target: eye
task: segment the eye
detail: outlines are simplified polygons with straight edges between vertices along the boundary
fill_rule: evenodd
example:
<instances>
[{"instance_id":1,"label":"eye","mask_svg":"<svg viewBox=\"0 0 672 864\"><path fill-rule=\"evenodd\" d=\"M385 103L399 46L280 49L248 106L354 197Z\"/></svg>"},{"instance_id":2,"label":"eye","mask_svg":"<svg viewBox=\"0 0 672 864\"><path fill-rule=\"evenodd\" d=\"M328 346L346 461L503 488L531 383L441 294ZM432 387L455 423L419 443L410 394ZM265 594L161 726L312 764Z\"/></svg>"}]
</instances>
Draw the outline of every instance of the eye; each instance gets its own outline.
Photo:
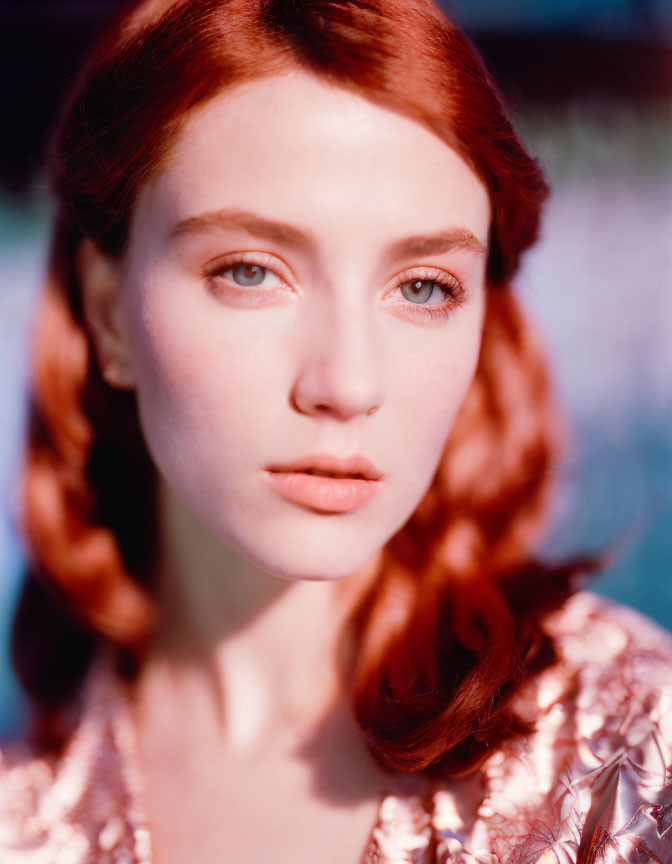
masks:
<instances>
[{"instance_id":1,"label":"eye","mask_svg":"<svg viewBox=\"0 0 672 864\"><path fill-rule=\"evenodd\" d=\"M286 269L280 260L266 253L248 252L238 252L216 259L204 268L205 275L211 285L217 290L252 295L255 288L263 289L264 293L280 289L287 289L291 278L285 274Z\"/></svg>"},{"instance_id":2,"label":"eye","mask_svg":"<svg viewBox=\"0 0 672 864\"><path fill-rule=\"evenodd\" d=\"M444 318L465 300L465 292L464 288L457 278L446 272L433 268L421 268L409 279L407 274L403 274L395 280L395 287L407 302L400 305L413 308L409 308L409 312L414 315L431 318ZM426 302L433 298L433 302Z\"/></svg>"},{"instance_id":3,"label":"eye","mask_svg":"<svg viewBox=\"0 0 672 864\"><path fill-rule=\"evenodd\" d=\"M265 278L267 271L265 267L255 264L241 262L225 269L231 271L231 277L233 281L240 285L247 286L259 285Z\"/></svg>"},{"instance_id":4,"label":"eye","mask_svg":"<svg viewBox=\"0 0 672 864\"><path fill-rule=\"evenodd\" d=\"M414 303L423 303L433 295L437 286L442 298L445 297L446 292L444 284L434 279L426 279L414 278L414 279L404 282L399 286L400 290L404 297Z\"/></svg>"}]
</instances>

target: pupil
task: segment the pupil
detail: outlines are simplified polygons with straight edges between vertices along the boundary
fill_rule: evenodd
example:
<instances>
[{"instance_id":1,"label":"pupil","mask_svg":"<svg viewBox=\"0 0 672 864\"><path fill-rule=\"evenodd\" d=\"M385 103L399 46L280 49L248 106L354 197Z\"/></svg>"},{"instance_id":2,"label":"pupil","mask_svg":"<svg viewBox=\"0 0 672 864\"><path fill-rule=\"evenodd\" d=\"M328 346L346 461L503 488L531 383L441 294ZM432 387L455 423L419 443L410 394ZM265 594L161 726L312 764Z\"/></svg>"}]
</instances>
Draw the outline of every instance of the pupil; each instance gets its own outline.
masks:
<instances>
[{"instance_id":1,"label":"pupil","mask_svg":"<svg viewBox=\"0 0 672 864\"><path fill-rule=\"evenodd\" d=\"M430 298L434 288L434 281L427 279L414 279L405 283L401 286L402 292L406 295L408 300L415 300L419 298L424 302Z\"/></svg>"},{"instance_id":2,"label":"pupil","mask_svg":"<svg viewBox=\"0 0 672 864\"><path fill-rule=\"evenodd\" d=\"M247 285L257 285L262 282L265 274L265 268L258 265L247 263L236 264L232 269L234 280L240 284Z\"/></svg>"}]
</instances>

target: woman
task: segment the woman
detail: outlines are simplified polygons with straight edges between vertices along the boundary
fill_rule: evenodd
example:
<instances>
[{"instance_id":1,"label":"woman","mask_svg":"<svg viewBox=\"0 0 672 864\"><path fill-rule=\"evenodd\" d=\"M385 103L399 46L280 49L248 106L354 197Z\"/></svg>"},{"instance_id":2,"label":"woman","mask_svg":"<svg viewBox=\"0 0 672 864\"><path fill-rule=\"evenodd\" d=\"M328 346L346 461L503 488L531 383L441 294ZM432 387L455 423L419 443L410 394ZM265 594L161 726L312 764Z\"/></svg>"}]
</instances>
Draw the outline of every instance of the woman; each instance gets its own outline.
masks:
<instances>
[{"instance_id":1,"label":"woman","mask_svg":"<svg viewBox=\"0 0 672 864\"><path fill-rule=\"evenodd\" d=\"M34 337L33 403L21 493L21 522L31 566L13 631L16 668L36 707L31 749L3 754L2 861L304 862L671 861L670 641L653 623L586 592L574 593L588 560L546 567L534 559L559 443L543 357L509 287L522 253L534 240L547 186L511 128L500 97L463 36L427 1L190 0L136 3L102 41L64 109L50 154L57 208L49 273Z\"/></svg>"}]
</instances>

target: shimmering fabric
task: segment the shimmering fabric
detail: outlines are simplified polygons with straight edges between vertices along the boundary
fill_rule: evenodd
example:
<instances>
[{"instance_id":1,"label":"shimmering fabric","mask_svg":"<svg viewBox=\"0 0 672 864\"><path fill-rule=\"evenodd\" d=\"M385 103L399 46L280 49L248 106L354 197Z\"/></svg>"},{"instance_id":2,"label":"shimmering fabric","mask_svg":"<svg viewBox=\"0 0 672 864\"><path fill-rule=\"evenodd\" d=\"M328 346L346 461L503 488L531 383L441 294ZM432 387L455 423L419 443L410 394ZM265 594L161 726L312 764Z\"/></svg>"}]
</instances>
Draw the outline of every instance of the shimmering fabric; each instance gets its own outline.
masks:
<instances>
[{"instance_id":1,"label":"shimmering fabric","mask_svg":"<svg viewBox=\"0 0 672 864\"><path fill-rule=\"evenodd\" d=\"M518 711L536 722L534 734L510 741L493 753L479 771L458 780L432 783L421 777L392 777L360 864L646 864L672 864L672 636L641 615L584 591L547 619L547 627L559 648L560 662L526 685L517 698ZM53 766L13 747L4 751L0 765L0 863L7 864L149 864L153 860L143 807L135 740L126 698L103 661L94 666L84 694L84 712L65 755Z\"/></svg>"}]
</instances>

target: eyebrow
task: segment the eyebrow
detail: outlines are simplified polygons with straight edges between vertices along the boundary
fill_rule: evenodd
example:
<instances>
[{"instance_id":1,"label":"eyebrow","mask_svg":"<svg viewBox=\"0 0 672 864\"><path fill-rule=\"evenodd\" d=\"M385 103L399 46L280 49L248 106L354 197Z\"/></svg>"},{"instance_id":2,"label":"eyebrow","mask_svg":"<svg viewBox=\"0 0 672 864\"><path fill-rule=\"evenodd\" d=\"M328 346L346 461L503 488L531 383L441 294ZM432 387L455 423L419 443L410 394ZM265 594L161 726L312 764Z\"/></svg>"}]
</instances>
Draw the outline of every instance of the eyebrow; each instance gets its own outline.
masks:
<instances>
[{"instance_id":1,"label":"eyebrow","mask_svg":"<svg viewBox=\"0 0 672 864\"><path fill-rule=\"evenodd\" d=\"M215 229L241 229L254 236L274 241L304 252L313 251L317 245L312 235L288 223L267 219L247 210L235 209L226 209L199 214L180 221L169 231L169 236L176 239L188 235L210 232ZM439 254L458 248L473 252L480 256L486 254L486 248L471 231L462 227L456 227L429 235L414 235L394 241L386 250L387 258L398 258Z\"/></svg>"}]
</instances>

